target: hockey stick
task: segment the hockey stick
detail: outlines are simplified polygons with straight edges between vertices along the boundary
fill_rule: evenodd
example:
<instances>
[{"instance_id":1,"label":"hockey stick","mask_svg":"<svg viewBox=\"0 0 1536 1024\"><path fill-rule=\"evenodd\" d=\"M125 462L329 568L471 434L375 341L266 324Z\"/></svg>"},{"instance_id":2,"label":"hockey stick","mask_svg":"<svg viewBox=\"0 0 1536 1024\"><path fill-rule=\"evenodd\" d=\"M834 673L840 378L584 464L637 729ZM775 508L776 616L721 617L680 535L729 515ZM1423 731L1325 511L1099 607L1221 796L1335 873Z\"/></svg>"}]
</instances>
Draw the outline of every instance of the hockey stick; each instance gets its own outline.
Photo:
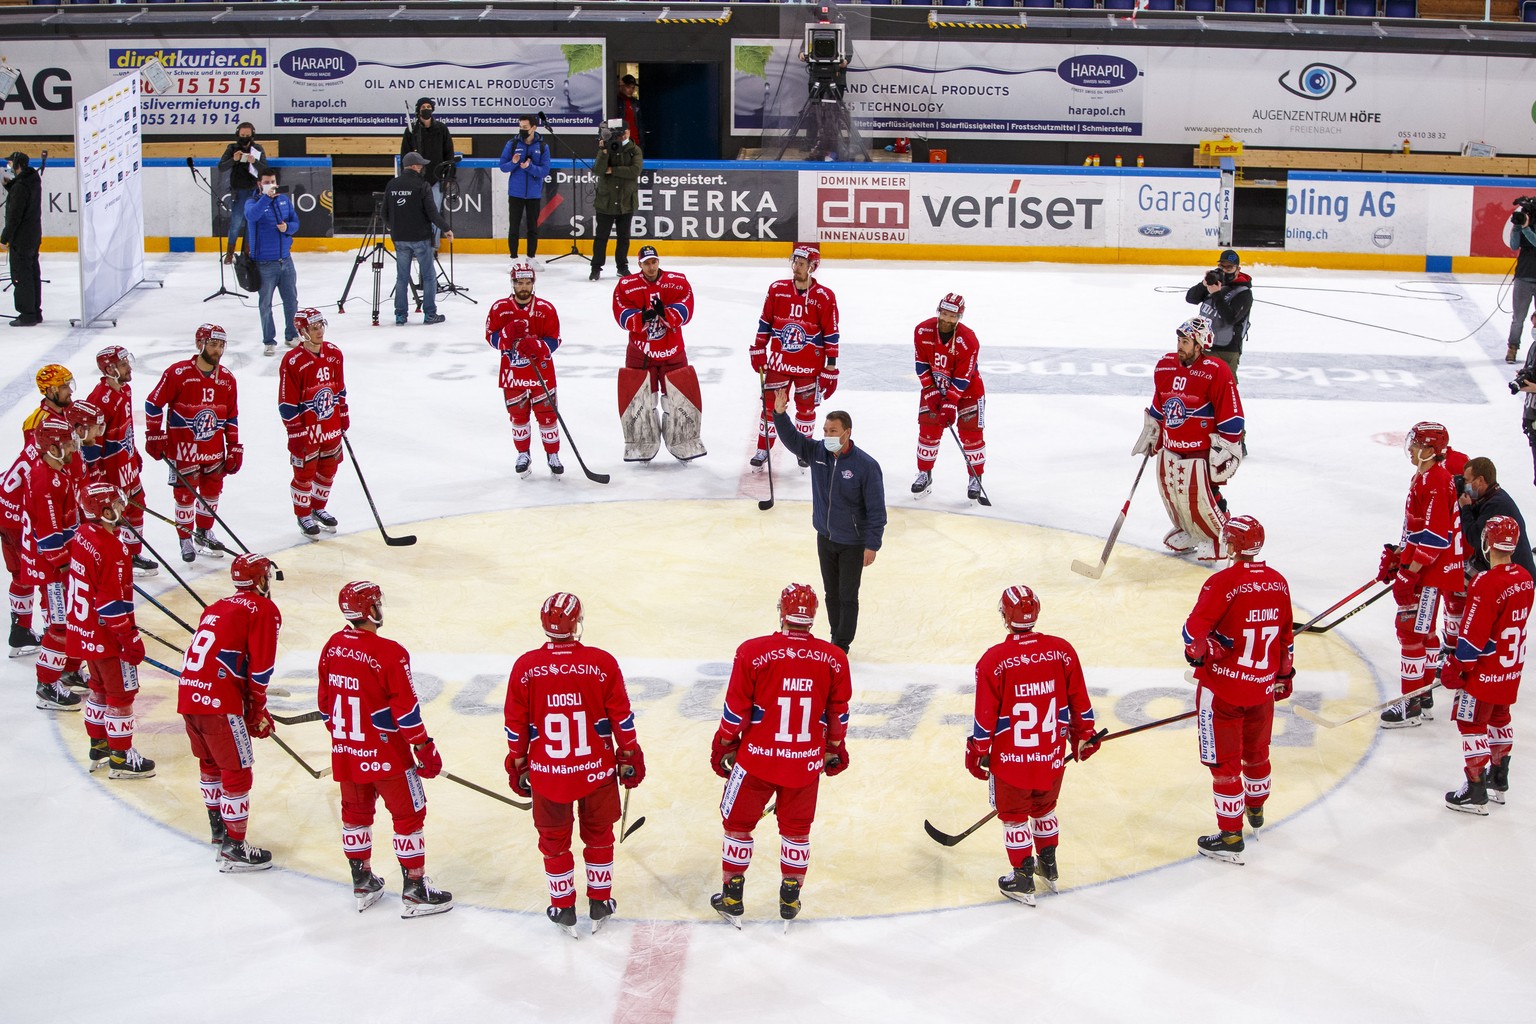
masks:
<instances>
[{"instance_id":1,"label":"hockey stick","mask_svg":"<svg viewBox=\"0 0 1536 1024\"><path fill-rule=\"evenodd\" d=\"M344 432L342 439L349 457L366 497L381 534L387 546L407 546L414 545L417 540L416 535L409 535L398 537L391 537L385 530L376 506L356 458L348 437Z\"/></svg>"},{"instance_id":2,"label":"hockey stick","mask_svg":"<svg viewBox=\"0 0 1536 1024\"><path fill-rule=\"evenodd\" d=\"M195 489L171 460L166 459L166 464L170 469L173 475L181 484L183 489L191 493L199 504L236 544L245 555L251 553L251 549L242 541L219 515L216 509Z\"/></svg>"},{"instance_id":3,"label":"hockey stick","mask_svg":"<svg viewBox=\"0 0 1536 1024\"><path fill-rule=\"evenodd\" d=\"M177 525L173 519L143 504L136 502L129 501L128 503L134 507L148 514L158 520L174 528Z\"/></svg>"},{"instance_id":4,"label":"hockey stick","mask_svg":"<svg viewBox=\"0 0 1536 1024\"><path fill-rule=\"evenodd\" d=\"M1378 581L1373 579L1355 590L1331 606L1304 623L1293 622L1293 633L1299 633L1308 631L1319 621L1357 597Z\"/></svg>"},{"instance_id":5,"label":"hockey stick","mask_svg":"<svg viewBox=\"0 0 1536 1024\"><path fill-rule=\"evenodd\" d=\"M768 431L769 415L765 402L761 415L763 426L763 437L767 445L768 458L765 464L766 468L769 490L769 497L765 500L759 500L758 506L761 511L767 511L773 508L775 501L773 472L772 441ZM760 380L760 396L766 392L766 369L759 370Z\"/></svg>"},{"instance_id":6,"label":"hockey stick","mask_svg":"<svg viewBox=\"0 0 1536 1024\"><path fill-rule=\"evenodd\" d=\"M328 766L318 771L313 768L292 748L281 738L276 729L272 729L270 736L298 765L314 779L318 779L331 774L331 768Z\"/></svg>"},{"instance_id":7,"label":"hockey stick","mask_svg":"<svg viewBox=\"0 0 1536 1024\"><path fill-rule=\"evenodd\" d=\"M938 830L926 819L923 826L930 838L942 845L948 847L955 846L997 816L998 812L993 810L959 834L951 835ZM1112 740L1187 719L1199 714L1197 710L1194 710L1113 733L1101 729L1095 736L1100 744ZM1064 761L1072 761L1076 755L1068 754Z\"/></svg>"},{"instance_id":8,"label":"hockey stick","mask_svg":"<svg viewBox=\"0 0 1536 1024\"><path fill-rule=\"evenodd\" d=\"M621 832L619 842L621 843L644 825L647 819L643 814L633 825L627 827L629 802L632 790L626 789L624 795L620 826Z\"/></svg>"},{"instance_id":9,"label":"hockey stick","mask_svg":"<svg viewBox=\"0 0 1536 1024\"><path fill-rule=\"evenodd\" d=\"M1392 593L1390 585L1388 587L1342 616L1325 626L1310 628L1304 631L1311 634L1320 634L1327 633L1340 624L1382 598ZM1296 630L1297 634L1303 630Z\"/></svg>"},{"instance_id":10,"label":"hockey stick","mask_svg":"<svg viewBox=\"0 0 1536 1024\"><path fill-rule=\"evenodd\" d=\"M164 663L145 657L144 662L178 679L181 675L180 671L172 668ZM283 698L292 697L291 691L278 687L268 687L267 692L269 696Z\"/></svg>"},{"instance_id":11,"label":"hockey stick","mask_svg":"<svg viewBox=\"0 0 1536 1024\"><path fill-rule=\"evenodd\" d=\"M274 721L286 725L292 725L305 724L323 719L323 714L319 710L292 716L284 716L269 712Z\"/></svg>"},{"instance_id":12,"label":"hockey stick","mask_svg":"<svg viewBox=\"0 0 1536 1024\"><path fill-rule=\"evenodd\" d=\"M1383 711L1397 703L1426 694L1442 684L1437 681L1361 711L1339 720L1328 720L1305 707L1298 704L1292 706L1291 711L1298 717L1324 728L1333 729Z\"/></svg>"},{"instance_id":13,"label":"hockey stick","mask_svg":"<svg viewBox=\"0 0 1536 1024\"><path fill-rule=\"evenodd\" d=\"M966 467L970 480L975 481L981 494L977 500L980 505L990 507L992 504L981 483L979 475L970 472L968 460ZM966 454L955 429L952 424L948 429L949 433L961 450L963 459Z\"/></svg>"},{"instance_id":14,"label":"hockey stick","mask_svg":"<svg viewBox=\"0 0 1536 1024\"><path fill-rule=\"evenodd\" d=\"M1109 535L1097 566L1090 565L1079 560L1074 560L1071 565L1072 571L1094 580L1100 579L1119 534L1126 520L1131 503L1145 469L1150 460L1152 454L1149 450L1144 456L1143 462L1139 468L1129 494L1119 514Z\"/></svg>"},{"instance_id":15,"label":"hockey stick","mask_svg":"<svg viewBox=\"0 0 1536 1024\"><path fill-rule=\"evenodd\" d=\"M141 626L137 626L137 630L144 635L170 649L180 654L185 655L184 649Z\"/></svg>"},{"instance_id":16,"label":"hockey stick","mask_svg":"<svg viewBox=\"0 0 1536 1024\"><path fill-rule=\"evenodd\" d=\"M611 477L607 474L597 474L590 470L585 463L564 420L554 399L536 364L530 361L530 366L533 370L544 392L545 399L554 410L559 424L566 437L567 442L576 458L581 469L590 481L600 484L609 484Z\"/></svg>"},{"instance_id":17,"label":"hockey stick","mask_svg":"<svg viewBox=\"0 0 1536 1024\"><path fill-rule=\"evenodd\" d=\"M145 550L150 551L151 555L159 562L184 590L195 599L202 608L207 608L207 603L193 590L182 576L159 553L141 534L125 523L123 527L138 540Z\"/></svg>"},{"instance_id":18,"label":"hockey stick","mask_svg":"<svg viewBox=\"0 0 1536 1024\"><path fill-rule=\"evenodd\" d=\"M133 590L184 629L190 634L196 632L193 627L146 591L135 582Z\"/></svg>"},{"instance_id":19,"label":"hockey stick","mask_svg":"<svg viewBox=\"0 0 1536 1024\"><path fill-rule=\"evenodd\" d=\"M464 779L450 772L443 772L443 778L504 803L509 804L521 810L530 810L532 801L526 803L509 798Z\"/></svg>"}]
</instances>

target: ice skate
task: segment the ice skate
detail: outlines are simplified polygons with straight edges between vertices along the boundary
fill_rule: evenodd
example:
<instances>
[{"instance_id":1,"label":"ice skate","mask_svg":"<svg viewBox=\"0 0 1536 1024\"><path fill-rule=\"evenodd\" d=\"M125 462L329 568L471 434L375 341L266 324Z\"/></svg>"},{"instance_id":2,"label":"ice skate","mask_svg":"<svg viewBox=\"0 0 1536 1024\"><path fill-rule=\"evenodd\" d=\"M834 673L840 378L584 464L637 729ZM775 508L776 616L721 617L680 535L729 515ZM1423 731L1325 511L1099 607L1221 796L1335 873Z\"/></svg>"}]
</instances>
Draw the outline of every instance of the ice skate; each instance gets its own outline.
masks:
<instances>
[{"instance_id":1,"label":"ice skate","mask_svg":"<svg viewBox=\"0 0 1536 1024\"><path fill-rule=\"evenodd\" d=\"M337 518L326 509L313 509L312 514L313 518L323 531L330 533L336 533L338 522Z\"/></svg>"},{"instance_id":2,"label":"ice skate","mask_svg":"<svg viewBox=\"0 0 1536 1024\"><path fill-rule=\"evenodd\" d=\"M971 476L968 482L966 494L968 500L979 501L982 496L982 484L980 478L976 476Z\"/></svg>"},{"instance_id":3,"label":"ice skate","mask_svg":"<svg viewBox=\"0 0 1536 1024\"><path fill-rule=\"evenodd\" d=\"M146 779L154 777L156 773L156 762L143 756L133 747L126 751L111 750L109 778L115 780Z\"/></svg>"},{"instance_id":4,"label":"ice skate","mask_svg":"<svg viewBox=\"0 0 1536 1024\"><path fill-rule=\"evenodd\" d=\"M750 467L754 469L761 469L767 462L769 458L769 452L765 449L759 448L749 460Z\"/></svg>"},{"instance_id":5,"label":"ice skate","mask_svg":"<svg viewBox=\"0 0 1536 1024\"><path fill-rule=\"evenodd\" d=\"M228 836L220 811L217 807L206 808L210 831L210 843L221 846Z\"/></svg>"},{"instance_id":6,"label":"ice skate","mask_svg":"<svg viewBox=\"0 0 1536 1024\"><path fill-rule=\"evenodd\" d=\"M577 921L577 915L574 907L558 907L551 905L546 910L547 918L565 933L573 939L578 938L575 928Z\"/></svg>"},{"instance_id":7,"label":"ice skate","mask_svg":"<svg viewBox=\"0 0 1536 1024\"><path fill-rule=\"evenodd\" d=\"M1057 892L1057 883L1059 875L1056 857L1056 847L1037 847L1035 859L1035 875L1044 881L1047 889L1053 893Z\"/></svg>"},{"instance_id":8,"label":"ice skate","mask_svg":"<svg viewBox=\"0 0 1536 1024\"><path fill-rule=\"evenodd\" d=\"M1000 893L1009 899L1031 907L1036 906L1034 881L1035 859L1031 857L1025 859L1021 865L1008 874L997 879Z\"/></svg>"},{"instance_id":9,"label":"ice skate","mask_svg":"<svg viewBox=\"0 0 1536 1024\"><path fill-rule=\"evenodd\" d=\"M1486 784L1489 800L1496 804L1503 805L1509 785L1509 771L1511 755L1506 755L1502 760L1496 763L1491 763L1488 769Z\"/></svg>"},{"instance_id":10,"label":"ice skate","mask_svg":"<svg viewBox=\"0 0 1536 1024\"><path fill-rule=\"evenodd\" d=\"M796 878L783 878L781 882L779 893L779 911L781 919L785 921L787 930L788 923L796 918L802 909L800 895L804 880Z\"/></svg>"},{"instance_id":11,"label":"ice skate","mask_svg":"<svg viewBox=\"0 0 1536 1024\"><path fill-rule=\"evenodd\" d=\"M383 878L373 873L365 860L348 858L352 878L354 901L359 914L382 899L385 882Z\"/></svg>"},{"instance_id":12,"label":"ice skate","mask_svg":"<svg viewBox=\"0 0 1536 1024\"><path fill-rule=\"evenodd\" d=\"M1213 859L1237 865L1245 864L1242 855L1246 845L1240 832L1222 831L1214 834L1197 838L1197 847L1200 854Z\"/></svg>"},{"instance_id":13,"label":"ice skate","mask_svg":"<svg viewBox=\"0 0 1536 1024\"><path fill-rule=\"evenodd\" d=\"M736 875L725 881L721 893L714 894L710 900L711 907L725 920L738 929L741 927L740 920L744 913L744 875Z\"/></svg>"},{"instance_id":14,"label":"ice skate","mask_svg":"<svg viewBox=\"0 0 1536 1024\"><path fill-rule=\"evenodd\" d=\"M182 538L180 541L180 552L183 562L188 563L194 562L196 558L196 550L192 538Z\"/></svg>"},{"instance_id":15,"label":"ice skate","mask_svg":"<svg viewBox=\"0 0 1536 1024\"><path fill-rule=\"evenodd\" d=\"M1174 528L1167 533L1163 539L1164 546L1176 554L1184 555L1197 551L1196 542L1187 532L1179 528Z\"/></svg>"},{"instance_id":16,"label":"ice skate","mask_svg":"<svg viewBox=\"0 0 1536 1024\"><path fill-rule=\"evenodd\" d=\"M146 577L158 575L159 571L158 563L135 553L131 558L133 574L136 577Z\"/></svg>"},{"instance_id":17,"label":"ice skate","mask_svg":"<svg viewBox=\"0 0 1536 1024\"><path fill-rule=\"evenodd\" d=\"M1380 727L1384 729L1394 729L1416 727L1423 724L1424 719L1419 698L1410 698L1405 701L1399 700L1380 714Z\"/></svg>"},{"instance_id":18,"label":"ice skate","mask_svg":"<svg viewBox=\"0 0 1536 1024\"><path fill-rule=\"evenodd\" d=\"M273 865L271 851L252 846L243 839L237 840L226 836L220 846L218 865L220 873L244 873L270 869Z\"/></svg>"},{"instance_id":19,"label":"ice skate","mask_svg":"<svg viewBox=\"0 0 1536 1024\"><path fill-rule=\"evenodd\" d=\"M311 540L317 540L320 532L320 527L311 514L297 519L298 526L305 537Z\"/></svg>"},{"instance_id":20,"label":"ice skate","mask_svg":"<svg viewBox=\"0 0 1536 1024\"><path fill-rule=\"evenodd\" d=\"M24 622L21 615L12 612L11 619L11 627L9 636L10 658L18 658L36 654L40 649L41 638L30 631L29 622Z\"/></svg>"},{"instance_id":21,"label":"ice skate","mask_svg":"<svg viewBox=\"0 0 1536 1024\"><path fill-rule=\"evenodd\" d=\"M402 903L402 919L439 914L451 910L453 906L452 892L435 889L432 885L431 879L424 875L413 878L402 868L404 879L401 897Z\"/></svg>"},{"instance_id":22,"label":"ice skate","mask_svg":"<svg viewBox=\"0 0 1536 1024\"><path fill-rule=\"evenodd\" d=\"M528 452L518 452L514 470L519 477L526 478L531 474L531 454Z\"/></svg>"},{"instance_id":23,"label":"ice skate","mask_svg":"<svg viewBox=\"0 0 1536 1024\"><path fill-rule=\"evenodd\" d=\"M1263 827L1265 820L1264 810L1262 806L1259 807L1247 807L1245 813L1248 826L1256 831Z\"/></svg>"},{"instance_id":24,"label":"ice skate","mask_svg":"<svg viewBox=\"0 0 1536 1024\"><path fill-rule=\"evenodd\" d=\"M229 548L209 530L194 529L193 540L197 548L212 557L222 558L229 553Z\"/></svg>"},{"instance_id":25,"label":"ice skate","mask_svg":"<svg viewBox=\"0 0 1536 1024\"><path fill-rule=\"evenodd\" d=\"M89 764L89 771L94 774L98 769L105 767L109 764L111 752L106 739L90 739L88 752Z\"/></svg>"},{"instance_id":26,"label":"ice skate","mask_svg":"<svg viewBox=\"0 0 1536 1024\"><path fill-rule=\"evenodd\" d=\"M589 916L591 923L592 934L596 935L616 912L617 907L616 900L610 898L605 900L589 900Z\"/></svg>"},{"instance_id":27,"label":"ice skate","mask_svg":"<svg viewBox=\"0 0 1536 1024\"><path fill-rule=\"evenodd\" d=\"M1445 793L1445 804L1448 809L1479 815L1487 815L1488 792L1485 782L1467 780L1458 790Z\"/></svg>"},{"instance_id":28,"label":"ice skate","mask_svg":"<svg viewBox=\"0 0 1536 1024\"><path fill-rule=\"evenodd\" d=\"M551 473L557 476L562 475L565 469L558 453L556 452L547 453L547 464Z\"/></svg>"},{"instance_id":29,"label":"ice skate","mask_svg":"<svg viewBox=\"0 0 1536 1024\"><path fill-rule=\"evenodd\" d=\"M57 711L78 711L82 698L72 692L66 687L56 683L39 683L35 691L37 708L42 710Z\"/></svg>"},{"instance_id":30,"label":"ice skate","mask_svg":"<svg viewBox=\"0 0 1536 1024\"><path fill-rule=\"evenodd\" d=\"M62 673L56 685L65 688L74 693L79 694L89 691L89 684L79 670L70 670Z\"/></svg>"},{"instance_id":31,"label":"ice skate","mask_svg":"<svg viewBox=\"0 0 1536 1024\"><path fill-rule=\"evenodd\" d=\"M1431 690L1421 695L1418 699L1421 720L1425 722L1432 721L1434 717L1432 711L1434 704L1433 690Z\"/></svg>"},{"instance_id":32,"label":"ice skate","mask_svg":"<svg viewBox=\"0 0 1536 1024\"><path fill-rule=\"evenodd\" d=\"M916 476L911 486L911 490L914 495L920 498L929 494L932 486L932 477L930 472L926 471L920 471Z\"/></svg>"}]
</instances>

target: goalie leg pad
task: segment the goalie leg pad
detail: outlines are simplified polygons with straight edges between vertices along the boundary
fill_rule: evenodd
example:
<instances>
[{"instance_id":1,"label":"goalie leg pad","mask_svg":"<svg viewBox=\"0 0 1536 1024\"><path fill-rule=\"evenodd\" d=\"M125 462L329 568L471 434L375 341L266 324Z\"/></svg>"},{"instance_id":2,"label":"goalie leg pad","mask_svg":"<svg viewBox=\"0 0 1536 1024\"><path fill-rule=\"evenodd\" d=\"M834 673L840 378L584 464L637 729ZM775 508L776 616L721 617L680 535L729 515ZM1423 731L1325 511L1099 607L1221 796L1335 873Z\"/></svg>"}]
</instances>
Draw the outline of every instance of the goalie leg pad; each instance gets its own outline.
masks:
<instances>
[{"instance_id":1,"label":"goalie leg pad","mask_svg":"<svg viewBox=\"0 0 1536 1024\"><path fill-rule=\"evenodd\" d=\"M667 373L663 379L664 385L661 397L662 411L661 433L670 453L680 461L688 461L707 454L700 438L702 409L701 393L695 368L685 365Z\"/></svg>"},{"instance_id":2,"label":"goalie leg pad","mask_svg":"<svg viewBox=\"0 0 1536 1024\"><path fill-rule=\"evenodd\" d=\"M1198 541L1210 541L1217 556L1221 555L1221 533L1227 517L1221 510L1210 480L1208 461L1202 458L1181 459L1165 450L1159 455L1160 491L1173 524Z\"/></svg>"},{"instance_id":3,"label":"goalie leg pad","mask_svg":"<svg viewBox=\"0 0 1536 1024\"><path fill-rule=\"evenodd\" d=\"M650 461L657 454L661 439L661 427L655 405L655 399L648 372L642 369L622 368L618 374L618 403L625 446L624 461Z\"/></svg>"}]
</instances>

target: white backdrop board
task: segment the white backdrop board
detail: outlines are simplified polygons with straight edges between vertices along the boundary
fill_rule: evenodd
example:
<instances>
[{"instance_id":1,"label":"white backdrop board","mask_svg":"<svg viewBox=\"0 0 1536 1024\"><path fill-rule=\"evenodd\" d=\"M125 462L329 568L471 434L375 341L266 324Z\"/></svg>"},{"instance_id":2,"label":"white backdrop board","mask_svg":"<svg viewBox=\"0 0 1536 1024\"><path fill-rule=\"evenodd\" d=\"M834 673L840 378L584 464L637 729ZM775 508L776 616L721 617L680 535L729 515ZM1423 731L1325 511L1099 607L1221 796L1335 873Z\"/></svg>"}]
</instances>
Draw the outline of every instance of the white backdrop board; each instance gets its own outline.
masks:
<instances>
[{"instance_id":1,"label":"white backdrop board","mask_svg":"<svg viewBox=\"0 0 1536 1024\"><path fill-rule=\"evenodd\" d=\"M81 304L81 322L87 326L105 319L106 311L144 279L144 222L140 120L140 77L134 73L80 102L75 110L75 127Z\"/></svg>"}]
</instances>

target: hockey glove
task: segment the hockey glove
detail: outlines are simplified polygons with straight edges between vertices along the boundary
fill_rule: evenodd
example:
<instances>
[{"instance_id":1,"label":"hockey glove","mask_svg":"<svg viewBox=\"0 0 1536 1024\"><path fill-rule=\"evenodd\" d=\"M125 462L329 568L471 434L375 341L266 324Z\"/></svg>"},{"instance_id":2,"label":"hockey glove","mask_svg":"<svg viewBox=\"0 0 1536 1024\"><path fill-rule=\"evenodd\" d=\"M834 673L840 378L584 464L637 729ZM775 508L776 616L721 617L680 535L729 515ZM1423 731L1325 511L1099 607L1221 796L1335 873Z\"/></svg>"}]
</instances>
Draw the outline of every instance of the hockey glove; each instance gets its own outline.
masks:
<instances>
[{"instance_id":1,"label":"hockey glove","mask_svg":"<svg viewBox=\"0 0 1536 1024\"><path fill-rule=\"evenodd\" d=\"M155 461L161 461L165 459L167 452L167 434L163 429L156 431L151 427L146 434L144 451Z\"/></svg>"},{"instance_id":2,"label":"hockey glove","mask_svg":"<svg viewBox=\"0 0 1536 1024\"><path fill-rule=\"evenodd\" d=\"M1376 578L1378 582L1387 583L1392 581L1399 567L1399 552L1393 544L1384 544L1381 558Z\"/></svg>"},{"instance_id":3,"label":"hockey glove","mask_svg":"<svg viewBox=\"0 0 1536 1024\"><path fill-rule=\"evenodd\" d=\"M968 772L980 781L986 781L990 778L989 753L981 752L974 738L968 738L966 742L965 757L965 766Z\"/></svg>"},{"instance_id":4,"label":"hockey glove","mask_svg":"<svg viewBox=\"0 0 1536 1024\"><path fill-rule=\"evenodd\" d=\"M848 768L849 758L845 742L840 740L834 743L829 743L826 752L824 763L824 771L829 778L840 774Z\"/></svg>"},{"instance_id":5,"label":"hockey glove","mask_svg":"<svg viewBox=\"0 0 1536 1024\"><path fill-rule=\"evenodd\" d=\"M944 403L943 391L936 387L924 387L920 397L920 403L924 412L934 417L939 417Z\"/></svg>"},{"instance_id":6,"label":"hockey glove","mask_svg":"<svg viewBox=\"0 0 1536 1024\"><path fill-rule=\"evenodd\" d=\"M758 373L764 372L766 365L766 344L762 342L755 342L749 351L750 364L753 372Z\"/></svg>"},{"instance_id":7,"label":"hockey glove","mask_svg":"<svg viewBox=\"0 0 1536 1024\"><path fill-rule=\"evenodd\" d=\"M651 322L664 316L664 305L660 296L656 295L652 297L650 305L646 307L642 314L643 321L647 322Z\"/></svg>"},{"instance_id":8,"label":"hockey glove","mask_svg":"<svg viewBox=\"0 0 1536 1024\"><path fill-rule=\"evenodd\" d=\"M1400 608L1407 607L1417 604L1418 598L1418 591L1421 583L1422 573L1414 571L1406 565L1401 565L1392 581L1392 592L1394 600Z\"/></svg>"},{"instance_id":9,"label":"hockey glove","mask_svg":"<svg viewBox=\"0 0 1536 1024\"><path fill-rule=\"evenodd\" d=\"M1242 458L1241 443L1231 441L1219 434L1210 434L1209 475L1212 483L1222 483L1232 478L1239 468Z\"/></svg>"},{"instance_id":10,"label":"hockey glove","mask_svg":"<svg viewBox=\"0 0 1536 1024\"><path fill-rule=\"evenodd\" d=\"M1085 738L1074 740L1073 751L1075 758L1078 762L1084 762L1099 750L1106 731L1101 731L1091 734Z\"/></svg>"},{"instance_id":11,"label":"hockey glove","mask_svg":"<svg viewBox=\"0 0 1536 1024\"><path fill-rule=\"evenodd\" d=\"M289 433L287 440L287 450L290 456L291 465L297 468L302 467L308 448L306 431L301 427L297 430Z\"/></svg>"},{"instance_id":12,"label":"hockey glove","mask_svg":"<svg viewBox=\"0 0 1536 1024\"><path fill-rule=\"evenodd\" d=\"M263 709L246 718L246 725L248 733L253 737L258 739L271 737L274 727L274 722L267 710Z\"/></svg>"},{"instance_id":13,"label":"hockey glove","mask_svg":"<svg viewBox=\"0 0 1536 1024\"><path fill-rule=\"evenodd\" d=\"M534 336L525 334L517 343L516 351L519 356L530 362L538 362L548 355L548 350L544 343Z\"/></svg>"},{"instance_id":14,"label":"hockey glove","mask_svg":"<svg viewBox=\"0 0 1536 1024\"><path fill-rule=\"evenodd\" d=\"M238 473L243 464L243 447L237 443L229 447L226 454L224 466L224 473L231 476Z\"/></svg>"},{"instance_id":15,"label":"hockey glove","mask_svg":"<svg viewBox=\"0 0 1536 1024\"><path fill-rule=\"evenodd\" d=\"M1144 422L1141 434L1133 447L1132 455L1148 455L1155 454L1159 448L1161 428L1157 420L1148 412L1144 411Z\"/></svg>"},{"instance_id":16,"label":"hockey glove","mask_svg":"<svg viewBox=\"0 0 1536 1024\"><path fill-rule=\"evenodd\" d=\"M1290 669L1277 675L1273 690L1273 696L1276 701L1287 699L1291 697L1294 691L1294 669Z\"/></svg>"},{"instance_id":17,"label":"hockey glove","mask_svg":"<svg viewBox=\"0 0 1536 1024\"><path fill-rule=\"evenodd\" d=\"M1228 648L1222 644L1212 635L1200 640L1196 640L1186 645L1185 652L1186 660L1191 667L1198 667L1205 665L1214 665L1220 662L1228 652Z\"/></svg>"},{"instance_id":18,"label":"hockey glove","mask_svg":"<svg viewBox=\"0 0 1536 1024\"><path fill-rule=\"evenodd\" d=\"M946 401L942 406L939 416L940 422L945 429L954 426L957 419L958 412L957 403Z\"/></svg>"},{"instance_id":19,"label":"hockey glove","mask_svg":"<svg viewBox=\"0 0 1536 1024\"><path fill-rule=\"evenodd\" d=\"M412 746L412 750L418 764L417 773L422 779L431 779L437 777L443 769L443 762L433 740L429 737L424 743Z\"/></svg>"},{"instance_id":20,"label":"hockey glove","mask_svg":"<svg viewBox=\"0 0 1536 1024\"><path fill-rule=\"evenodd\" d=\"M617 752L619 783L626 789L634 789L644 781L646 770L644 755L637 743L628 748L620 749Z\"/></svg>"},{"instance_id":21,"label":"hockey glove","mask_svg":"<svg viewBox=\"0 0 1536 1024\"><path fill-rule=\"evenodd\" d=\"M340 428L343 433L348 432L350 427L350 416L348 406L343 396L338 403L337 410Z\"/></svg>"},{"instance_id":22,"label":"hockey glove","mask_svg":"<svg viewBox=\"0 0 1536 1024\"><path fill-rule=\"evenodd\" d=\"M120 659L132 666L137 666L144 662L146 653L142 639L136 630L119 639Z\"/></svg>"},{"instance_id":23,"label":"hockey glove","mask_svg":"<svg viewBox=\"0 0 1536 1024\"><path fill-rule=\"evenodd\" d=\"M1439 674L1439 681L1446 690L1457 690L1464 689L1474 670L1474 665L1448 658L1443 664Z\"/></svg>"},{"instance_id":24,"label":"hockey glove","mask_svg":"<svg viewBox=\"0 0 1536 1024\"><path fill-rule=\"evenodd\" d=\"M508 776L509 786L514 792L524 797L532 797L532 792L526 758L520 758L515 754L509 751L504 762L504 766Z\"/></svg>"},{"instance_id":25,"label":"hockey glove","mask_svg":"<svg viewBox=\"0 0 1536 1024\"><path fill-rule=\"evenodd\" d=\"M823 400L830 398L836 391L838 384L839 372L836 366L828 365L821 372L818 379L818 384Z\"/></svg>"},{"instance_id":26,"label":"hockey glove","mask_svg":"<svg viewBox=\"0 0 1536 1024\"><path fill-rule=\"evenodd\" d=\"M713 737L711 751L711 768L720 778L728 778L734 767L740 742L739 737L730 736L721 728Z\"/></svg>"}]
</instances>

